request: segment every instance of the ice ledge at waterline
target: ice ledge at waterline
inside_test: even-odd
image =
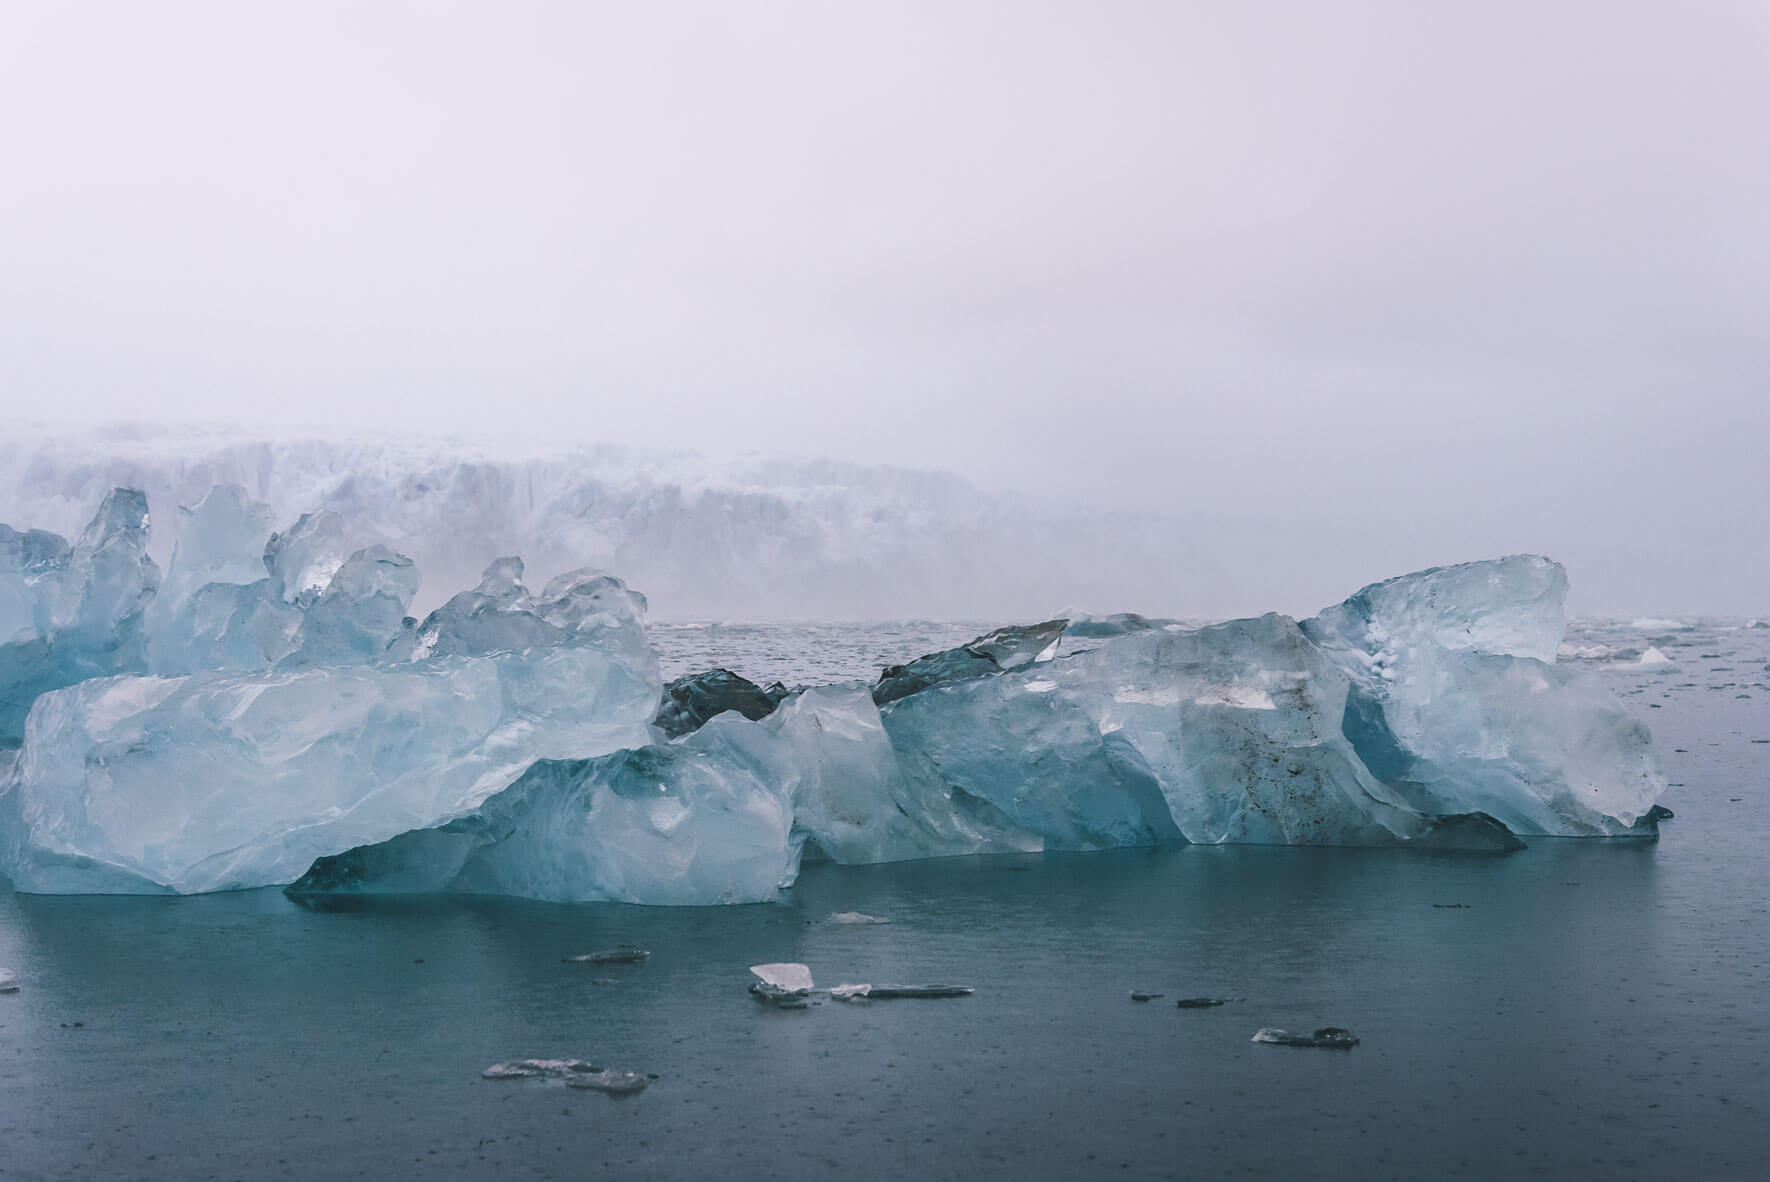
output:
[[[607,575],[582,570],[531,593],[512,558],[420,622],[403,615],[418,581],[410,561],[379,546],[348,552],[336,519],[313,514],[270,536],[265,511],[232,488],[188,511],[165,579],[145,556],[146,498],[119,489],[75,547],[41,534],[0,534],[0,598],[16,627],[0,651],[0,684],[31,697],[19,751],[0,753],[0,869],[21,891],[190,892],[290,882],[303,896],[343,891],[472,891],[550,899],[692,904],[772,899],[807,857],[854,863],[997,851],[1085,850],[1170,842],[1391,845],[1507,850],[1523,835],[1647,835],[1663,781],[1646,734],[1592,675],[1555,664],[1567,579],[1557,563],[1525,556],[1437,569],[1376,584],[1301,624],[1276,614],[1193,629],[1130,616],[1009,628],[886,671],[878,683],[763,690],[720,671],[662,688],[643,630],[644,600]]]

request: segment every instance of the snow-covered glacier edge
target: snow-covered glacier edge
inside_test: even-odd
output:
[[[12,604],[0,688],[31,698],[17,751],[0,758],[0,871],[20,890],[52,893],[189,892],[282,884],[301,897],[370,892],[494,893],[563,901],[700,904],[773,900],[809,858],[858,863],[1006,851],[1083,850],[1175,843],[1364,845],[1505,852],[1531,836],[1652,836],[1664,781],[1648,736],[1593,674],[1554,662],[1564,629],[1565,572],[1548,558],[1521,556],[1435,569],[1374,584],[1306,621],[1271,615],[1196,627],[1132,616],[1057,620],[1005,629],[886,671],[877,683],[763,688],[720,670],[664,686],[643,632],[644,598],[601,572],[576,571],[532,592],[511,558],[420,621],[404,615],[417,582],[412,563],[381,545],[350,551],[338,521],[309,514],[263,543],[269,512],[237,489],[218,489],[185,515],[165,578],[147,555],[145,497],[118,489],[76,545],[10,531],[0,541],[0,608]]]

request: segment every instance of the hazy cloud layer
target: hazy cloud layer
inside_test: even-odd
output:
[[[73,424],[127,418],[496,437],[542,444],[601,439],[950,467],[994,488],[1172,512],[1225,564],[1224,585],[1282,606],[1411,566],[1534,549],[1568,562],[1582,611],[1770,610],[1770,117],[1770,9],[1718,0],[1693,5],[1485,4],[8,4],[0,16],[0,400],[8,415]]]

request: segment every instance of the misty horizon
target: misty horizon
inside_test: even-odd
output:
[[[0,16],[0,109],[11,165],[0,208],[0,395],[7,416],[80,432],[123,419],[266,436],[460,437],[527,452],[602,442],[718,454],[797,455],[955,473],[1002,498],[1180,519],[1221,582],[1186,591],[1226,610],[1305,607],[1375,577],[1498,553],[1545,552],[1569,566],[1579,611],[1757,614],[1767,610],[1770,407],[1770,218],[1770,20],[1751,5],[1716,5],[1672,18],[1654,5],[1490,5],[1425,13],[1407,5],[1021,5],[616,7],[538,3],[510,9],[182,4],[149,8],[17,5]]]

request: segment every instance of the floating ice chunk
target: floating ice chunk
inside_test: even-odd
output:
[[[613,948],[562,958],[564,963],[613,964],[627,964],[640,963],[648,959],[651,953],[647,950],[630,947]]]
[[[826,923],[836,925],[866,926],[871,925],[888,925],[893,922],[889,919],[865,914],[858,912],[839,912],[830,914],[826,919]]]
[[[1524,556],[1427,571],[1374,585],[1301,625],[1304,632],[1339,664],[1351,681],[1341,729],[1371,773],[1404,803],[1426,814],[1475,813],[1488,815],[1516,833],[1574,836],[1628,833],[1666,786],[1645,727],[1630,717],[1596,675],[1551,663],[1560,644],[1566,576],[1548,559]]]
[[[806,965],[793,963],[775,963],[753,966],[749,970],[760,979],[750,984],[749,992],[760,1002],[788,1009],[802,1009],[807,1007],[813,985],[811,973]]]
[[[1347,1049],[1359,1044],[1359,1039],[1345,1028],[1333,1027],[1318,1028],[1310,1035],[1295,1034],[1282,1029],[1269,1027],[1258,1030],[1250,1041],[1261,1043],[1290,1046]]]
[[[20,987],[16,973],[8,969],[0,969],[0,993],[6,993],[17,992]]]
[[[1213,1008],[1223,1006],[1240,999],[1207,997],[1200,996],[1177,999],[1176,1007],[1189,1009],[1202,1008]]]
[[[813,978],[808,966],[798,963],[770,963],[750,966],[749,971],[765,984],[795,991],[809,991],[814,987]]]
[[[1672,667],[1674,663],[1663,651],[1656,647],[1650,645],[1641,655],[1638,661],[1638,666],[1650,668],[1663,668]]]
[[[970,996],[975,993],[975,987],[939,984],[906,985],[890,984],[867,984],[848,988],[863,990],[859,995],[874,1000],[909,998],[946,998]]]
[[[482,1078],[499,1080],[540,1078],[545,1079],[565,1079],[570,1077],[597,1073],[603,1070],[595,1065],[581,1059],[523,1059],[493,1065],[482,1072]]]
[[[577,1089],[595,1090],[614,1096],[633,1095],[645,1090],[649,1082],[648,1077],[642,1072],[611,1068],[587,1073],[573,1073],[565,1078],[566,1086]]]
[[[1162,998],[1166,994],[1158,993],[1152,993],[1140,991],[1132,991],[1130,995],[1131,999],[1136,1002],[1146,1002]]]
[[[869,984],[857,984],[843,983],[831,988],[830,993],[834,999],[845,1001],[866,997],[873,987]]]

